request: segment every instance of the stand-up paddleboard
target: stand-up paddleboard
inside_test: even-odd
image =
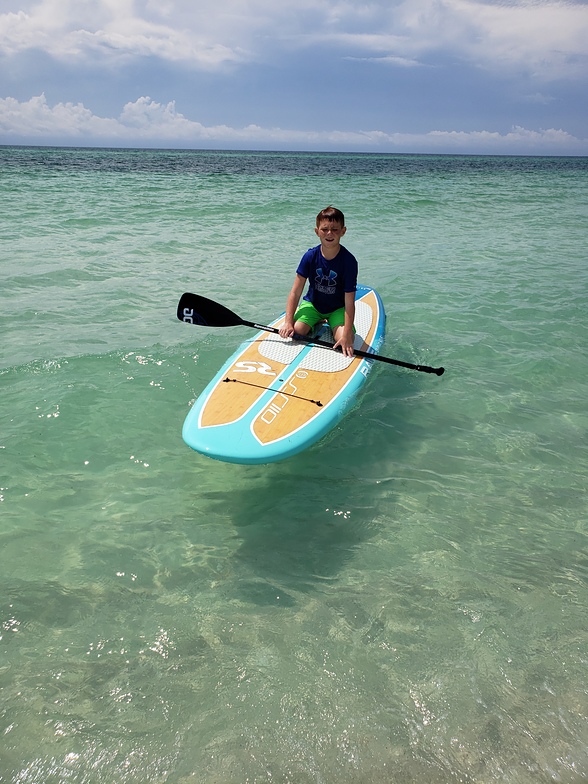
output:
[[[216,375],[197,399],[186,418],[182,434],[186,443],[194,450],[215,459],[236,463],[251,464],[268,463],[287,458],[309,447],[330,430],[340,420],[369,374],[372,362],[368,354],[377,353],[383,341],[385,328],[385,315],[381,299],[375,290],[366,286],[358,286],[356,294],[355,349],[368,355],[348,357],[323,346],[288,338],[284,339],[274,332],[260,332],[242,344]],[[329,326],[324,324],[315,337],[332,345],[334,341]],[[278,330],[285,319],[283,315],[270,326]],[[191,321],[191,317],[184,315],[183,320]]]

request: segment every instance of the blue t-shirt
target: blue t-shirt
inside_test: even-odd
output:
[[[344,306],[346,292],[356,292],[357,286],[358,264],[356,259],[344,246],[340,246],[338,254],[331,260],[325,259],[321,252],[321,245],[308,250],[303,256],[297,268],[297,274],[308,279],[309,287],[304,299],[312,303],[319,313],[327,315]]]

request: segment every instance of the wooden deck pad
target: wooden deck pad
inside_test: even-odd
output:
[[[252,424],[252,432],[261,444],[268,444],[286,437],[305,425],[313,418],[318,415],[323,407],[337,404],[337,398],[346,385],[356,372],[360,372],[360,357],[349,358],[315,345],[304,357],[300,364],[293,370],[275,395],[271,398]],[[378,306],[375,296],[371,292],[356,303],[356,327],[357,331],[355,347],[364,351],[368,350],[373,338],[377,323],[375,316]]]
[[[245,415],[275,381],[288,365],[303,349],[305,345],[296,345],[285,341],[273,333],[268,333],[251,342],[235,360],[225,375],[230,381],[220,380],[211,392],[200,414],[199,427],[210,427],[227,424],[236,421]],[[268,346],[279,342],[285,349],[279,359],[274,358],[269,360],[267,355],[273,352]],[[273,325],[280,327],[282,318]]]

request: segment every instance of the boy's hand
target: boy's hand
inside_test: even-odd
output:
[[[279,330],[279,333],[282,338],[286,338],[294,336],[294,326],[292,322],[285,322]]]
[[[340,338],[334,345],[334,349],[340,348],[342,353],[346,356],[350,357],[354,357],[354,333],[349,334],[344,332]]]

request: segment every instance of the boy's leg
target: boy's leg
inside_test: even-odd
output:
[[[294,329],[296,334],[307,336],[311,330],[320,322],[325,320],[325,317],[317,311],[311,303],[303,300],[294,316]]]
[[[327,320],[332,331],[334,336],[339,328],[344,326],[345,322],[345,308],[343,307],[338,309],[327,315]]]
[[[328,315],[327,319],[336,343],[340,339],[345,323],[345,308],[342,307]],[[354,326],[354,333],[356,331]]]
[[[299,335],[304,336],[308,335],[312,328],[310,325],[305,322],[301,321],[295,321],[294,326],[294,331],[295,335],[293,336]]]

